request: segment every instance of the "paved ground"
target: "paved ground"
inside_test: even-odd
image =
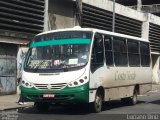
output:
[[[5,110],[13,109],[25,107],[29,107],[33,106],[33,103],[28,103],[25,105],[19,105],[17,102],[19,98],[19,93],[20,95],[19,89],[17,89],[17,94],[11,95],[6,95],[0,96],[0,111]],[[152,91],[156,91],[155,92],[160,90],[160,85],[156,85],[154,84],[152,88]]]
[[[160,90],[160,84],[153,84],[152,87],[152,91],[156,91]]]
[[[17,90],[17,94],[10,95],[6,95],[0,96],[0,111],[5,110],[14,109],[18,108],[27,107],[33,106],[33,103],[28,103],[24,105],[19,105],[18,102],[19,98],[20,94],[19,96],[20,93],[18,87]]]
[[[112,102],[106,102],[104,105],[104,107],[101,113],[92,113],[85,109],[85,107],[77,106],[66,106],[68,105],[62,106],[50,106],[50,107],[49,111],[41,113],[37,111],[34,107],[30,107],[21,109],[13,110],[9,110],[0,112],[0,118],[2,115],[2,120],[50,120],[138,120],[160,120],[160,91],[155,91],[147,93],[145,96],[139,96],[138,99],[138,104],[131,106],[125,105],[120,102],[120,100],[110,101]]]

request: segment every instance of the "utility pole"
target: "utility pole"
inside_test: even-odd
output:
[[[48,12],[48,8],[49,2],[48,4],[49,0],[45,0],[45,4],[44,17],[44,30],[42,31],[48,31],[48,27],[49,17]]]
[[[142,0],[137,0],[137,11],[141,11],[142,5]]]
[[[115,0],[113,0],[113,12],[112,25],[112,32],[115,32]]]

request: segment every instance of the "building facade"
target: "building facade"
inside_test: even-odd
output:
[[[43,31],[44,27],[44,11],[45,1],[43,0],[28,0],[30,1],[22,0],[5,0],[1,1],[0,2],[0,15],[1,13],[0,22],[0,95],[7,94],[16,93],[17,83],[17,66],[20,67],[19,61],[20,63],[19,57],[17,59],[17,52],[19,56],[23,56],[19,54],[27,50],[20,46],[23,46],[29,42],[35,34],[36,34]]]

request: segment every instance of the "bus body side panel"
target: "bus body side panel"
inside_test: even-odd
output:
[[[96,93],[96,89],[90,89],[89,92],[89,102],[94,102]]]
[[[133,95],[133,92],[136,85],[140,86],[139,87],[139,93],[142,94],[143,94],[151,90],[151,85],[152,81],[151,76],[151,68],[149,67],[108,67],[104,66],[97,69],[97,70],[92,73],[90,73],[90,83],[89,101],[92,102],[94,101],[96,92],[96,89],[98,89],[98,87],[103,87],[105,91],[105,101],[121,98],[130,97]]]
[[[121,87],[117,87],[113,88],[105,89],[105,101],[117,99],[127,97],[129,97],[133,95],[134,86],[132,85],[133,86]]]
[[[103,84],[104,79],[105,75],[107,72],[105,68],[106,67],[101,67],[99,68],[95,71],[94,72],[90,72],[90,76],[89,89],[89,102],[93,102],[95,99],[96,92],[98,88],[98,87],[103,86],[101,87],[105,87]]]

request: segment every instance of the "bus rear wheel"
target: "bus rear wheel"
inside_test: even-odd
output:
[[[92,111],[96,113],[100,112],[102,109],[103,100],[102,95],[100,92],[97,92],[95,97],[95,101],[91,104],[92,106]]]
[[[134,90],[133,96],[131,97],[130,97],[129,101],[130,105],[134,105],[137,104],[138,99],[137,98],[138,94],[137,90]]]
[[[35,102],[34,105],[36,109],[40,112],[47,112],[49,107],[49,103]]]
[[[132,97],[122,98],[121,100],[122,104],[133,105],[137,104],[138,99],[137,98],[138,93],[137,90],[134,90],[133,95]]]

